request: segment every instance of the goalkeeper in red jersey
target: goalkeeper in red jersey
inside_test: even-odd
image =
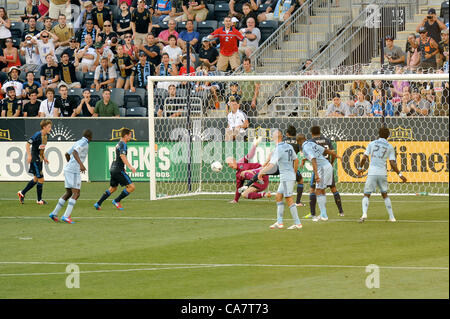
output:
[[[248,199],[256,199],[264,197],[269,197],[271,196],[270,192],[263,192],[268,186],[269,180],[268,176],[264,176],[262,183],[258,182],[254,183],[241,194],[239,190],[243,185],[245,180],[251,179],[255,174],[257,175],[262,168],[262,165],[258,163],[249,163],[248,161],[252,159],[255,153],[257,147],[261,139],[257,139],[253,144],[251,149],[248,154],[238,161],[232,157],[228,157],[226,160],[227,165],[232,169],[236,170],[236,187],[235,198],[229,203],[237,203],[241,195]]]

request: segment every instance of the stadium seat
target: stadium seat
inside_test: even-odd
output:
[[[94,89],[90,89],[91,97],[96,96],[97,96],[101,99],[102,97],[103,89],[100,89],[100,91],[98,91]]]
[[[83,86],[89,88],[90,88],[92,83],[94,83],[94,72],[88,72],[84,74],[83,79]]]
[[[206,20],[214,20],[215,16],[215,12],[214,5],[213,3],[207,3],[206,5],[208,10],[208,14],[206,18]]]
[[[91,95],[91,101],[90,105],[93,107],[95,107],[96,103],[101,100],[101,97],[97,95]]]
[[[75,71],[75,75],[76,75],[77,82],[80,82],[81,86],[84,87],[85,87],[83,82],[84,74],[82,71]]]
[[[111,100],[113,101],[120,107],[124,105],[124,89],[122,88],[115,88],[111,89]]]
[[[13,38],[12,39],[13,43],[13,47],[15,47],[19,49],[20,48],[21,38],[15,37]]]
[[[126,116],[129,117],[146,117],[147,115],[147,108],[141,107],[132,107],[126,109]]]
[[[267,8],[270,4],[262,3],[264,4],[260,4],[258,7],[257,13],[259,14],[265,12]]]
[[[142,107],[144,101],[143,100],[139,94],[137,94],[127,91],[124,96],[124,107],[128,109],[129,108]]]
[[[207,36],[217,29],[218,24],[217,21],[213,20],[208,20],[204,21],[197,23],[197,33],[198,31],[200,35],[200,39],[201,39],[206,36]]]
[[[261,44],[275,32],[278,28],[278,22],[273,20],[268,20],[270,21],[263,21],[259,23],[259,27],[261,34],[261,39],[259,43],[260,44]]]
[[[82,96],[83,89],[79,88],[73,88],[68,90],[68,95],[71,96]]]
[[[126,115],[126,111],[127,109],[123,107],[120,107],[119,109],[120,117],[125,117]]]
[[[71,98],[76,102],[76,106],[78,106],[80,103],[82,99],[82,96],[76,95],[71,95]],[[91,105],[94,106],[96,105]]]
[[[146,105],[146,89],[142,88],[136,88],[136,92],[133,94],[136,94],[140,96],[142,103]]]
[[[25,26],[23,22],[11,22],[10,30],[12,39],[13,38],[17,38],[21,39],[24,32]]]
[[[222,2],[220,3],[216,3],[214,8],[214,12],[215,20],[219,21],[223,21],[223,20],[227,15],[228,17],[229,9],[230,11],[228,2]]]

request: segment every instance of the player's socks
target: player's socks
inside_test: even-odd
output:
[[[389,197],[386,197],[384,200],[386,208],[388,212],[390,220],[391,219],[395,218],[394,217],[391,201]]]
[[[364,196],[362,200],[362,204],[363,216],[365,218],[367,218],[367,212],[369,205],[369,198],[366,196]]]
[[[277,202],[277,223],[279,224],[283,224],[283,219],[284,207],[284,203],[282,202]]]
[[[111,194],[109,190],[106,190],[104,194],[101,197],[97,203],[99,204],[97,205],[101,205]]]
[[[302,194],[303,192],[303,188],[304,188],[303,184],[297,184],[297,195],[296,202],[298,205],[301,201]]]
[[[68,218],[70,218],[74,205],[76,204],[76,200],[72,198],[70,198],[68,202],[68,205],[66,209],[63,217]]]
[[[37,188],[37,200],[38,202],[42,200],[43,184],[38,182],[36,186]]]
[[[289,207],[291,214],[292,217],[294,221],[294,224],[297,225],[301,224],[300,220],[298,216],[297,206],[294,204]]]
[[[121,200],[129,195],[129,192],[125,189],[123,189],[123,190],[120,194],[115,200],[116,203],[117,201],[117,203],[121,201]]]
[[[333,192],[334,199],[339,211],[339,213],[343,213],[341,198],[339,192],[335,192],[334,194]]]
[[[38,183],[33,180],[30,180],[24,189],[21,191],[22,195],[26,196],[24,195],[30,190]]]
[[[59,199],[55,208],[52,212],[53,215],[58,216],[58,213],[60,210],[64,205],[66,201],[62,198],[59,198]]]
[[[310,193],[310,212],[312,216],[315,216],[316,214],[316,206],[317,198],[315,193]]]
[[[248,194],[248,199],[252,199],[253,200],[258,199],[264,197],[264,194],[266,193],[262,192],[260,193],[254,192]]]
[[[324,195],[318,195],[317,198],[317,200],[320,212],[321,217],[327,218],[326,203],[326,196]]]

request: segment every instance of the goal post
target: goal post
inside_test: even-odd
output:
[[[408,179],[408,183],[402,184],[392,171],[388,172],[389,190],[391,194],[416,194],[420,193],[448,195],[449,171],[449,144],[448,139],[449,89],[448,74],[340,74],[276,75],[148,76],[148,121],[150,157],[149,165],[150,195],[151,200],[200,194],[235,194],[236,173],[225,164],[225,158],[232,157],[239,160],[251,150],[253,141],[258,137],[263,138],[250,161],[263,164],[274,146],[270,140],[270,132],[274,129],[281,129],[284,133],[290,125],[296,127],[296,133],[302,133],[310,137],[309,129],[316,125],[321,127],[322,135],[332,140],[335,148],[342,159],[334,162],[335,178],[341,194],[361,194],[366,177],[357,176],[356,167],[368,143],[378,137],[378,129],[382,126],[389,127],[391,134],[388,141],[396,148],[397,165]],[[301,170],[306,191],[308,189],[312,168],[308,161]],[[234,99],[247,116],[248,124],[239,125],[241,120],[233,110]],[[224,168],[218,173],[211,171],[210,164],[215,161],[221,162]],[[272,176],[269,190],[276,191],[278,177]],[[337,92],[340,96],[337,107],[333,107]],[[230,125],[238,125],[233,129],[229,129]],[[361,101],[357,95],[364,95]],[[335,116],[341,113],[346,116]]]

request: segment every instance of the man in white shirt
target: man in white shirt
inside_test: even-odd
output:
[[[8,87],[12,86],[15,88],[16,96],[20,97],[23,93],[23,85],[18,79],[19,76],[21,71],[18,67],[14,66],[12,67],[11,67],[8,74],[9,80],[4,83],[1,89],[1,93],[6,94],[7,90]]]
[[[225,136],[225,141],[232,141],[236,139],[240,140],[244,137],[246,133],[246,129],[248,128],[249,124],[247,117],[239,108],[239,104],[234,96],[229,97],[229,102],[231,110],[227,117],[228,121],[228,125],[226,129]]]
[[[78,67],[78,70],[83,72],[84,73],[91,71],[94,71],[95,68],[94,63],[97,57],[97,55],[96,51],[93,46],[93,39],[91,35],[90,34],[86,34],[85,39],[86,44],[82,49],[78,50],[76,56],[78,60],[81,60]]]
[[[38,70],[42,63],[40,57],[37,45],[33,45],[32,40],[33,37],[32,34],[27,34],[25,37],[25,41],[21,42],[20,47],[20,54],[25,57],[26,64],[21,67],[21,70],[25,72]]]
[[[98,91],[106,88],[111,89],[116,86],[114,86],[117,75],[116,72],[115,65],[109,66],[107,57],[103,57],[100,64],[95,70],[94,78],[94,82],[91,87]]]
[[[261,39],[261,34],[259,28],[256,27],[256,20],[252,17],[247,18],[247,28],[243,28],[239,30],[245,38],[239,43],[239,54],[247,56],[245,57],[250,57],[253,52],[258,48],[260,39]]]
[[[46,95],[47,99],[42,101],[40,105],[39,112],[39,117],[58,117],[59,113],[59,109],[55,107],[56,100],[54,95],[55,95],[54,91],[51,87],[46,90]]]
[[[39,39],[32,38],[32,44],[38,45],[37,46],[40,57],[41,62],[42,64],[46,64],[47,63],[45,57],[50,53],[53,57],[55,62],[58,63],[57,59],[55,55],[55,47],[54,43],[57,39],[57,37],[49,32],[44,30],[38,35]]]

